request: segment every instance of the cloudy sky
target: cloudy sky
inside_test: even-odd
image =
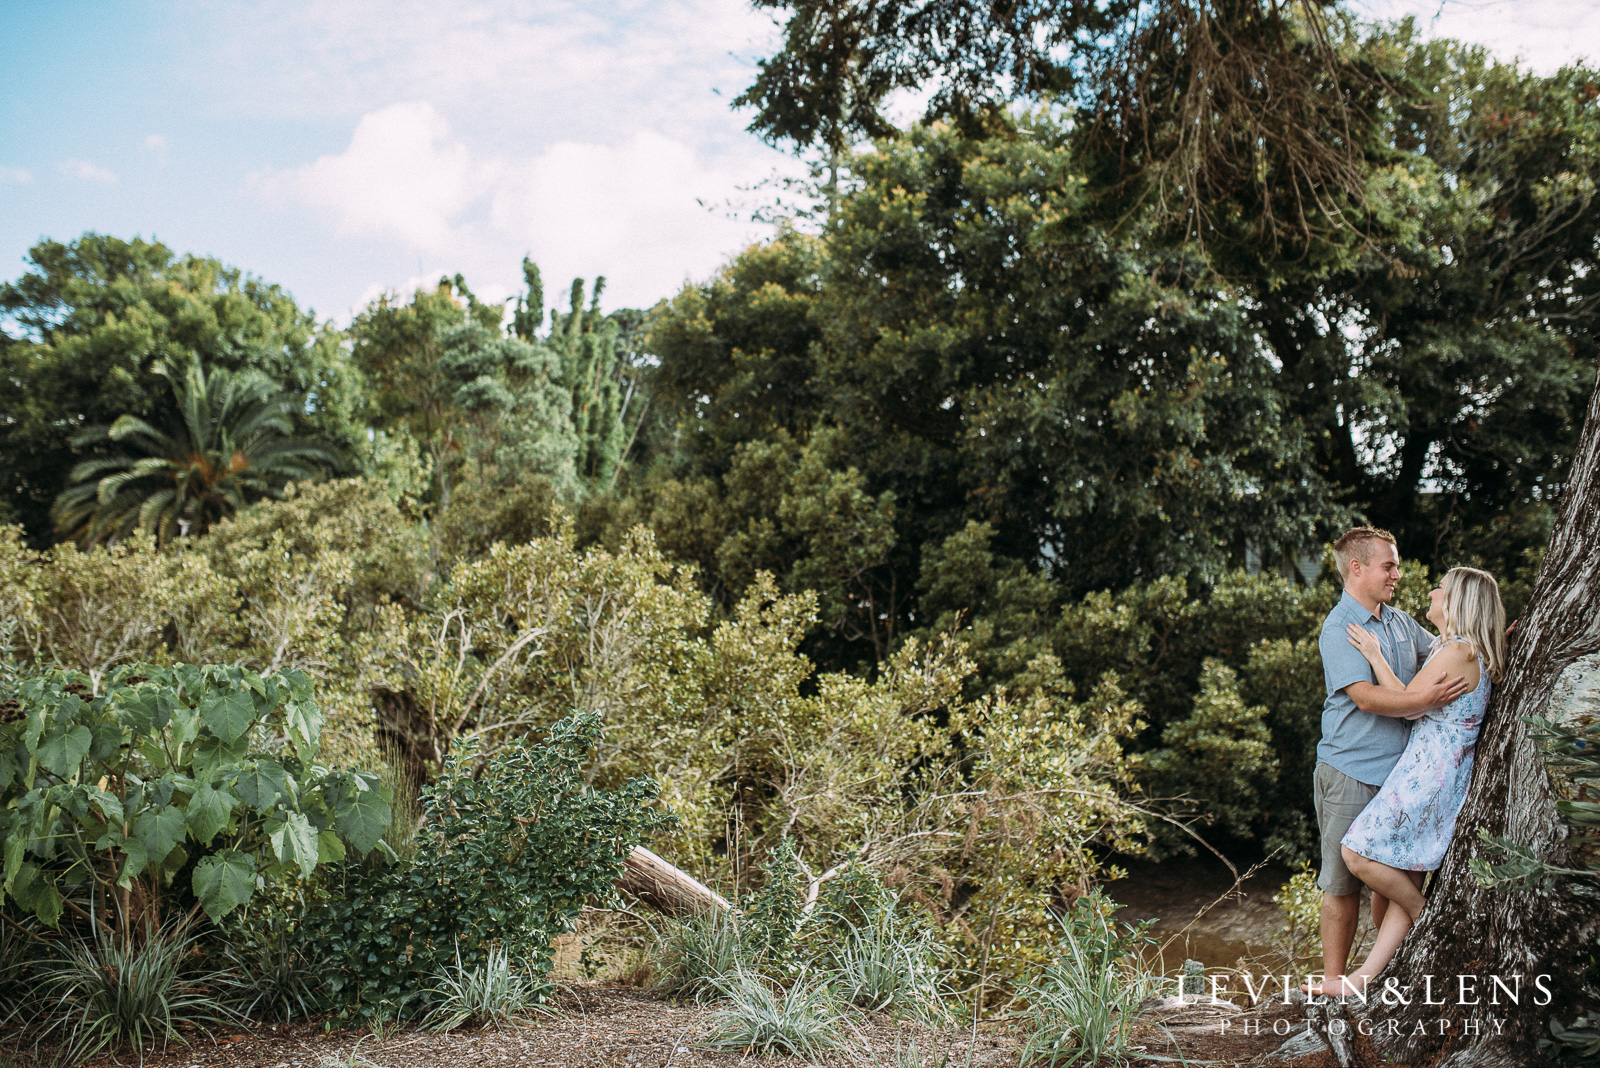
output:
[[[179,250],[210,254],[284,286],[321,316],[342,322],[374,295],[461,271],[480,296],[501,300],[517,291],[521,257],[530,253],[545,269],[549,294],[576,275],[609,277],[606,307],[651,305],[767,231],[737,212],[760,196],[743,191],[793,164],[742,130],[748,119],[728,107],[778,37],[771,19],[734,0],[0,0],[0,279],[19,275],[27,249],[43,236],[67,240],[87,230],[156,237]],[[1416,15],[1430,33],[1466,38],[1546,72],[1576,58],[1600,62],[1600,0],[1356,0],[1373,17]]]

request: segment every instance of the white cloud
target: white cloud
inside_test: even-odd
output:
[[[455,242],[455,217],[487,190],[488,171],[473,163],[465,146],[448,140],[448,124],[428,102],[398,103],[362,117],[345,152],[324,156],[298,169],[267,178],[263,185],[268,194],[291,197],[331,213],[341,234],[394,238],[411,247],[430,252],[443,251]]]
[[[544,142],[610,137],[642,126],[680,138],[693,128],[727,145],[743,138],[742,121],[728,111],[728,103],[753,77],[753,57],[766,54],[777,39],[773,21],[745,0],[352,0],[277,0],[273,3],[189,0],[206,40],[204,59],[187,72],[222,107],[296,118],[340,119],[367,113],[401,99],[427,99],[459,123],[467,135]]]
[[[345,152],[257,179],[258,189],[284,207],[309,206],[329,218],[339,233],[391,241],[422,258],[454,265],[451,271],[421,272],[402,280],[376,280],[363,291],[358,308],[387,289],[405,293],[461,270],[483,299],[511,297],[520,287],[520,257],[530,253],[544,270],[551,299],[575,276],[608,278],[608,306],[648,304],[675,291],[687,278],[708,276],[727,256],[762,235],[764,228],[731,219],[702,205],[732,197],[743,174],[723,161],[703,159],[690,144],[657,133],[639,132],[613,145],[563,140],[543,151],[514,158],[472,151],[430,103],[395,104],[361,117]]]
[[[117,181],[117,174],[81,158],[71,158],[58,162],[57,167],[60,172],[76,179],[103,184],[109,184]]]
[[[30,184],[34,178],[32,172],[25,168],[0,165],[0,184],[10,183],[15,184]]]
[[[527,164],[508,173],[492,200],[490,219],[497,231],[526,244],[536,260],[561,267],[549,280],[606,274],[614,298],[626,303],[645,303],[674,292],[688,279],[708,276],[726,257],[765,233],[764,228],[728,218],[708,207],[735,194],[740,175],[701,161],[691,146],[655,133],[639,133],[618,145],[560,142]]]
[[[1425,37],[1452,37],[1485,47],[1496,58],[1506,62],[1518,58],[1538,74],[1553,74],[1560,66],[1580,60],[1593,65],[1600,57],[1600,3],[1591,0],[1369,0],[1356,0],[1355,9],[1370,19],[1389,21],[1413,16]]]
[[[163,154],[168,150],[168,140],[164,135],[157,133],[151,133],[143,141],[144,148],[151,151]]]

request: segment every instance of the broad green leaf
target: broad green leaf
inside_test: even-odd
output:
[[[370,787],[358,790],[350,800],[337,808],[335,814],[335,828],[364,856],[370,852],[388,830],[392,817],[392,812],[386,789]]]
[[[149,810],[140,815],[134,825],[134,835],[144,846],[148,856],[155,859],[163,859],[185,839],[186,827],[183,812],[175,806],[167,805],[160,808]]]
[[[301,703],[308,703],[313,700],[314,688],[310,676],[298,669],[292,669],[280,674],[287,684],[292,700]]]
[[[318,859],[320,863],[330,863],[344,860],[346,856],[346,851],[343,844],[336,833],[332,829],[321,831],[318,836]]]
[[[215,922],[249,901],[256,887],[256,873],[254,861],[247,855],[234,849],[202,858],[197,864],[192,875],[192,889],[210,919]]]
[[[212,736],[206,736],[197,740],[191,752],[191,768],[196,779],[204,780],[214,779],[219,771],[229,765],[242,762],[247,754],[247,739],[242,738],[231,746]]]
[[[4,793],[16,779],[21,768],[9,749],[0,750],[0,794]]]
[[[31,862],[24,862],[21,866],[11,887],[10,893],[20,906],[34,913],[42,922],[51,927],[56,926],[62,910],[61,900],[52,878],[37,865]]]
[[[218,790],[206,781],[197,786],[186,807],[186,823],[192,836],[203,845],[208,845],[218,832],[227,824],[230,812],[239,802],[232,792],[226,789]]]
[[[187,745],[194,741],[198,735],[201,721],[198,711],[180,701],[175,703],[167,729],[170,742],[175,745]]]
[[[270,812],[281,794],[287,791],[287,773],[276,761],[261,759],[253,762],[240,771],[236,786],[237,794],[243,801],[264,814]]]
[[[296,863],[305,876],[310,876],[319,862],[318,833],[302,813],[290,812],[281,817],[267,821],[266,829],[278,861],[283,864]]]
[[[3,879],[0,879],[0,884],[9,889],[15,878],[23,861],[23,856],[26,843],[26,835],[18,833],[14,833],[7,836],[4,843],[4,856]]]
[[[168,773],[155,780],[145,783],[141,798],[145,804],[155,807],[161,807],[170,804],[180,777],[172,773]]]
[[[163,748],[152,740],[142,739],[134,746],[141,756],[155,769],[162,770],[166,768],[168,760],[167,754]]]
[[[91,731],[83,725],[78,725],[65,732],[52,737],[38,747],[39,764],[59,777],[68,777],[78,770],[92,743]]]
[[[25,750],[32,752],[36,750],[44,728],[44,709],[42,704],[37,701],[29,701],[26,706],[24,722],[23,741]]]
[[[187,864],[189,858],[187,850],[180,844],[171,851],[162,859],[161,868],[165,876],[170,879]]]
[[[108,822],[119,823],[123,822],[125,818],[124,810],[120,800],[117,796],[97,787],[90,787],[90,797],[94,806]]]
[[[286,703],[283,710],[285,728],[298,754],[307,761],[314,760],[317,752],[322,724],[322,715],[313,701],[292,700]]]
[[[97,761],[105,761],[118,752],[123,740],[123,731],[116,722],[100,722],[92,728],[92,741],[89,753],[90,758]]]
[[[134,691],[120,694],[118,704],[118,717],[123,726],[136,734],[149,735],[161,731],[168,723],[177,705],[176,697],[170,690],[163,687],[146,686]]]
[[[123,843],[122,847],[127,856],[118,880],[118,885],[124,888],[130,887],[133,880],[143,873],[148,864],[149,856],[144,844],[137,837],[130,837]]]
[[[227,744],[232,744],[246,733],[255,717],[254,705],[248,692],[232,691],[232,692],[207,694],[200,704],[200,717],[205,726]]]
[[[125,695],[118,703],[117,711],[118,719],[125,728],[137,735],[149,735],[157,728],[158,702],[153,688]]]

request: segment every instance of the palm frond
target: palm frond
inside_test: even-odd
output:
[[[87,545],[145,530],[164,543],[183,530],[196,535],[257,499],[279,495],[288,481],[316,479],[341,462],[339,453],[324,442],[294,437],[298,402],[258,374],[210,370],[194,359],[180,373],[164,365],[157,368],[171,384],[173,402],[164,431],[158,421],[124,414],[108,427],[88,428],[72,439],[78,444],[116,443],[145,454],[87,458],[71,470],[71,486],[59,495],[52,510],[58,531]]]

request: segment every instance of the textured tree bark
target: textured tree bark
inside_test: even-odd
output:
[[[1521,717],[1537,715],[1569,723],[1600,715],[1600,388],[1595,389],[1556,525],[1529,603],[1513,634],[1507,676],[1495,692],[1478,742],[1473,783],[1429,903],[1392,964],[1376,981],[1366,1006],[1355,1013],[1372,1032],[1363,1060],[1454,1068],[1518,1068],[1544,1062],[1535,1045],[1553,1015],[1569,1022],[1596,992],[1583,990],[1587,959],[1600,936],[1600,912],[1593,886],[1562,879],[1551,892],[1482,889],[1468,869],[1469,858],[1487,853],[1479,830],[1530,845],[1541,860],[1573,867],[1568,827],[1554,803],[1570,793],[1570,783],[1549,773]],[[1514,1005],[1487,978],[1522,976],[1520,1000]],[[1476,975],[1477,1006],[1461,1005],[1460,975]],[[1412,1004],[1385,1002],[1381,988],[1393,976]],[[1533,983],[1545,974],[1554,1000],[1548,1005]],[[1425,981],[1431,975],[1434,998],[1447,1004],[1424,1004]],[[1475,1016],[1484,1021],[1475,1035],[1463,1021]]]
[[[627,891],[658,910],[674,916],[682,916],[698,912],[727,910],[730,906],[725,899],[702,883],[641,846],[634,848],[624,861],[624,870],[615,882],[618,887]]]

